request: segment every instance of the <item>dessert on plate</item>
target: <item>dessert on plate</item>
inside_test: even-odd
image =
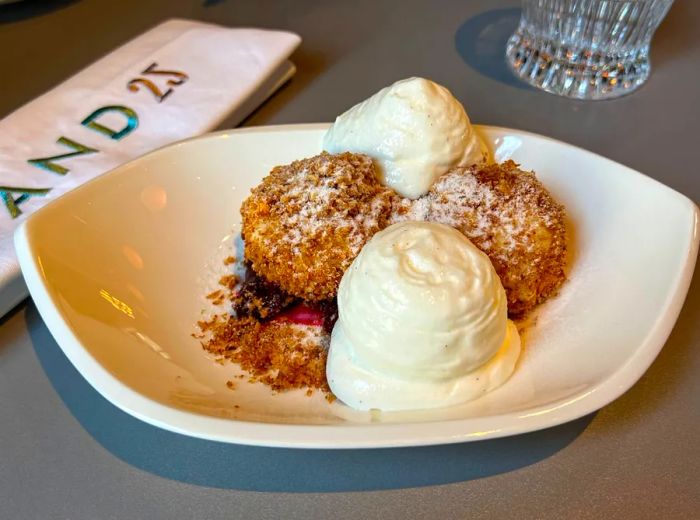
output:
[[[564,280],[567,249],[564,207],[557,203],[532,172],[523,171],[512,160],[503,163],[454,168],[440,177],[431,187],[429,193],[417,201],[402,205],[395,220],[425,220],[443,223],[457,228],[490,258],[504,286],[508,299],[508,312],[511,317],[522,317],[557,292]]]
[[[335,395],[353,408],[362,409],[398,410],[443,407],[471,400],[498,386],[512,374],[520,352],[520,341],[516,326],[508,320],[505,291],[488,257],[454,227],[439,223],[406,221],[391,226],[375,235],[362,250],[343,277],[338,294],[339,319],[333,329],[327,368],[328,383]]]
[[[449,406],[477,398],[505,382],[515,369],[520,351],[519,331],[510,319],[523,318],[541,303],[555,295],[565,279],[566,236],[564,207],[557,203],[532,172],[522,171],[514,161],[494,164],[484,143],[471,125],[462,105],[444,88],[426,79],[413,78],[393,84],[338,117],[326,134],[321,154],[275,167],[250,194],[241,207],[244,254],[235,260],[237,274],[226,276],[212,300],[227,307],[226,311],[199,323],[203,348],[221,359],[231,360],[250,373],[250,380],[263,382],[278,392],[294,388],[325,391],[330,401],[337,397],[352,408],[390,410]]]
[[[377,232],[387,226],[399,198],[392,190],[381,185],[375,175],[372,160],[367,156],[348,153],[333,155],[323,153],[318,156],[293,162],[289,165],[275,167],[252,192],[241,207],[242,225],[242,236],[245,243],[245,256],[254,271],[287,292],[308,301],[316,301],[334,298],[342,275],[367,241]]]
[[[453,167],[466,166],[487,161],[489,157],[488,149],[471,125],[465,109],[446,88],[424,78],[410,78],[399,81],[375,94],[338,117],[324,137],[323,149],[332,153],[352,152],[365,154],[373,159],[379,180],[402,196],[415,199],[426,193],[437,178]]]

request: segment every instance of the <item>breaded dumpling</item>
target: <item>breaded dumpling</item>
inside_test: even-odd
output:
[[[388,225],[393,204],[399,198],[393,191],[380,185],[376,178],[371,159],[364,155],[348,153],[333,155],[324,152],[317,156],[274,168],[252,192],[241,208],[243,237],[245,244],[245,256],[254,271],[267,280],[278,285],[289,294],[310,301],[328,300],[334,297],[343,274],[362,247],[374,234]]]
[[[546,189],[536,178],[534,173],[520,170],[515,162],[508,161],[501,164],[454,169],[439,178],[426,196],[410,204],[403,200],[399,220],[430,220],[450,225],[461,231],[480,249],[487,254],[501,279],[507,295],[509,315],[514,317],[521,316],[557,292],[564,281],[567,250],[564,208],[553,199]]]

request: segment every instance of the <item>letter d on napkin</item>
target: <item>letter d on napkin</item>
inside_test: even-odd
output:
[[[294,33],[251,29],[231,29],[198,22],[171,20],[152,29],[121,47],[45,94],[14,112],[0,122],[0,317],[27,296],[12,242],[13,232],[24,218],[48,202],[90,179],[142,154],[166,144],[211,130],[226,120],[229,125],[236,125],[289,78],[296,71],[288,58],[301,41]]]

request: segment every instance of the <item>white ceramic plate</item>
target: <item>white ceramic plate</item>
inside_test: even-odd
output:
[[[16,245],[24,277],[44,321],[69,359],[98,392],[126,412],[159,427],[194,436],[228,442],[271,446],[328,448],[408,446],[459,442],[510,435],[560,424],[599,409],[629,389],[651,364],[669,335],[687,293],[698,249],[697,208],[689,199],[651,179],[595,154],[540,136],[505,128],[479,127],[498,160],[513,159],[535,172],[555,197],[565,205],[573,225],[574,257],[569,277],[559,296],[540,308],[536,325],[525,335],[524,352],[513,378],[495,392],[465,405],[433,411],[373,414],[354,411],[339,403],[328,404],[319,394],[309,398],[300,391],[274,395],[264,386],[240,381],[232,392],[225,384],[237,371],[233,365],[217,365],[190,335],[222,268],[220,260],[230,254],[242,200],[273,166],[318,153],[326,125],[297,125],[228,131],[171,145],[129,163],[65,195],[29,218],[16,234]]]

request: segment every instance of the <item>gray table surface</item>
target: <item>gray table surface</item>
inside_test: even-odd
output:
[[[700,518],[700,290],[696,276],[681,315],[663,351],[643,378],[618,400],[593,415],[556,428],[512,438],[449,446],[391,450],[307,451],[254,448],[202,441],[158,430],[124,414],[98,395],[71,366],[49,333],[30,300],[0,321],[0,519],[235,518]],[[390,82],[412,75],[427,76],[447,86],[464,102],[473,121],[530,130],[582,146],[642,171],[700,202],[700,174],[697,163],[700,111],[700,3],[677,0],[655,38],[652,55],[654,71],[647,85],[631,96],[603,103],[574,102],[525,88],[509,77],[502,60],[504,40],[518,19],[518,1],[309,1],[31,0],[0,7],[0,117],[26,102],[133,36],[164,19],[181,16],[233,26],[254,26],[290,29],[304,38],[293,58],[299,69],[293,81],[246,121],[247,125],[326,121]]]

